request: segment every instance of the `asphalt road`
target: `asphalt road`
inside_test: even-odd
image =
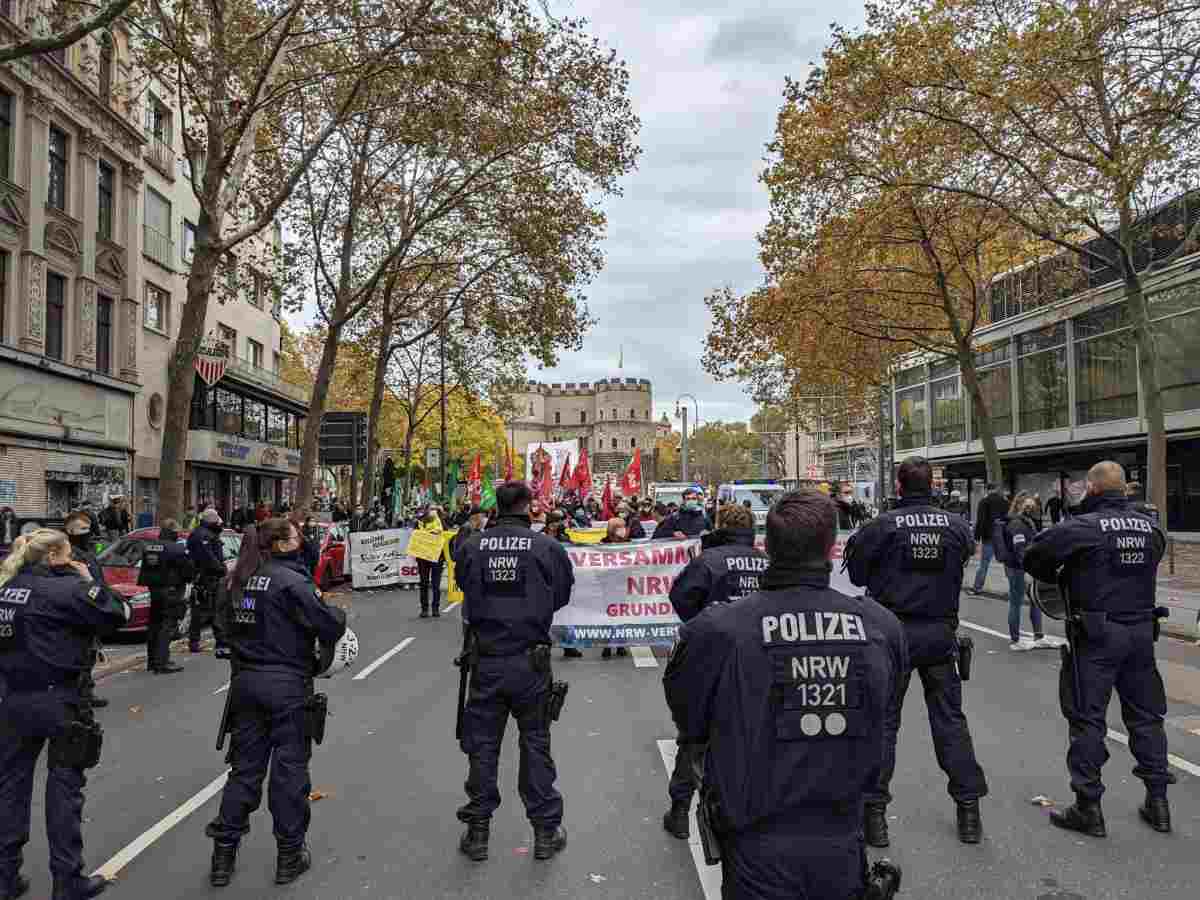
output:
[[[325,745],[315,749],[312,767],[316,801],[309,838],[315,869],[292,887],[273,886],[274,848],[266,797],[241,850],[234,885],[218,892],[206,883],[211,845],[202,830],[214,814],[224,765],[213,745],[229,667],[208,654],[181,657],[187,672],[165,678],[131,670],[100,682],[112,705],[100,713],[105,729],[104,758],[87,785],[85,844],[89,868],[115,872],[118,881],[106,896],[140,898],[475,898],[707,898],[719,897],[718,870],[698,871],[692,848],[662,831],[672,730],[661,692],[661,657],[600,659],[593,649],[582,660],[556,661],[556,675],[572,683],[567,705],[553,738],[571,843],[563,854],[547,864],[532,860],[530,831],[516,793],[516,727],[511,725],[501,769],[504,801],[493,822],[490,861],[474,865],[456,852],[465,761],[453,739],[457,671],[450,662],[461,636],[457,609],[439,620],[418,620],[413,592],[353,594],[350,617],[362,645],[356,674],[409,639],[406,645],[363,679],[347,674],[319,684],[330,696],[331,719]],[[963,617],[975,627],[977,660],[966,698],[976,746],[992,787],[983,807],[986,838],[978,847],[962,847],[955,838],[953,808],[934,758],[919,689],[910,690],[899,749],[890,856],[904,867],[904,897],[1062,900],[1194,898],[1200,815],[1200,732],[1200,708],[1174,699],[1171,704],[1170,743],[1181,767],[1172,795],[1176,832],[1166,837],[1151,833],[1135,815],[1142,793],[1127,750],[1118,740],[1125,731],[1114,700],[1105,807],[1111,837],[1101,842],[1051,829],[1034,796],[1070,802],[1064,759],[1067,730],[1057,710],[1058,653],[1008,651],[1003,602],[964,597]],[[41,777],[37,789],[25,869],[37,898],[49,894]],[[1163,650],[1179,659],[1180,678],[1196,678],[1198,650],[1181,644]]]

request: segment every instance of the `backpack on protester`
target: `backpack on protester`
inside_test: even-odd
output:
[[[1006,565],[1016,565],[1016,554],[1013,548],[1011,536],[1008,529],[1008,518],[998,518],[993,520],[992,541],[995,559],[999,562]]]

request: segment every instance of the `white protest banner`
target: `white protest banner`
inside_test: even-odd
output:
[[[700,550],[700,540],[639,542],[619,545],[575,545],[566,547],[574,569],[575,581],[571,602],[555,615],[550,635],[560,645],[579,647],[645,645],[669,646],[676,640],[680,622],[671,605],[669,595],[674,579]],[[850,584],[848,576],[840,572],[842,551],[847,535],[840,535],[835,547],[831,587],[854,597],[864,592]]]
[[[525,458],[525,477],[527,481],[532,481],[533,476],[532,467],[534,456],[540,448],[550,456],[552,464],[552,483],[554,487],[558,486],[561,479],[563,466],[569,461],[573,469],[578,464],[579,458],[579,439],[572,439],[568,441],[528,443]]]
[[[349,536],[349,557],[347,562],[350,567],[353,589],[419,583],[417,561],[405,554],[413,529],[389,529],[369,532],[352,532]]]

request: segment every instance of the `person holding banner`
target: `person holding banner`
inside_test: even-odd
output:
[[[551,673],[551,625],[555,612],[569,604],[574,583],[573,567],[565,549],[553,538],[531,531],[529,514],[532,492],[525,482],[508,482],[497,489],[498,522],[489,530],[472,535],[456,559],[456,580],[464,593],[463,618],[467,624],[463,660],[472,667],[468,697],[462,713],[461,746],[470,763],[465,787],[469,801],[457,811],[457,818],[468,825],[458,849],[475,862],[487,859],[491,816],[501,801],[497,780],[500,750],[509,715],[516,719],[520,735],[519,792],[534,831],[534,859],[547,860],[566,847],[566,834],[562,827],[563,800],[555,786],[556,770],[550,747],[549,721],[558,715],[549,709],[556,692]]]
[[[705,745],[699,818],[706,862],[722,864],[722,898],[813,898],[892,897],[900,874],[892,866],[879,894],[865,894],[867,865],[862,836],[864,794],[871,788],[883,759],[884,717],[908,660],[904,633],[895,615],[868,599],[848,596],[830,588],[831,560],[837,534],[837,512],[832,500],[812,488],[784,494],[767,515],[766,542],[770,561],[759,592],[732,604],[713,604],[682,627],[678,643],[664,675],[664,689],[681,741]]]
[[[420,618],[440,617],[441,583],[444,561],[440,555],[436,561],[432,561],[418,558]],[[437,535],[440,539],[444,530],[438,514],[438,507],[431,506],[425,510],[418,523],[417,529]],[[432,614],[430,603],[430,590],[432,586]]]

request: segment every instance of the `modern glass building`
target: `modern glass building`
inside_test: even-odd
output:
[[[976,360],[1009,489],[1039,492],[1044,503],[1055,492],[1065,497],[1080,493],[1087,468],[1100,459],[1111,458],[1125,465],[1128,477],[1145,482],[1146,450],[1145,397],[1137,372],[1137,355],[1122,284],[1114,267],[1076,274],[1073,290],[1049,289],[1063,268],[1059,259],[999,278],[991,290],[991,324],[979,330],[975,340]],[[1168,521],[1172,531],[1200,531],[1200,253],[1194,253],[1145,278],[1157,351],[1168,438]],[[972,511],[984,494],[985,471],[977,415],[964,390],[956,360],[912,359],[895,373],[893,387],[894,460],[920,454],[942,469],[946,492],[955,489],[970,497]],[[1183,197],[1153,215],[1187,226],[1200,214],[1200,199]],[[1178,241],[1149,244],[1146,253],[1161,259]]]

